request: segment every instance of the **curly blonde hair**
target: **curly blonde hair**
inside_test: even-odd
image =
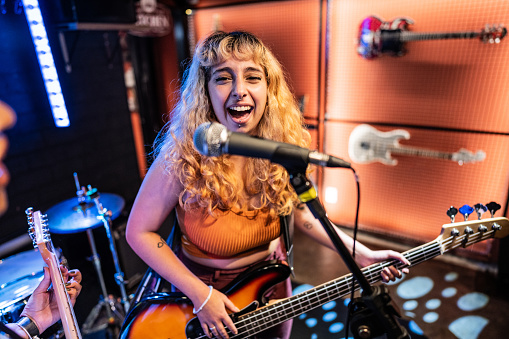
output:
[[[309,133],[305,127],[297,104],[288,86],[281,65],[265,45],[255,36],[246,32],[215,32],[200,42],[197,46],[191,63],[184,73],[180,99],[154,145],[155,156],[164,154],[166,171],[179,179],[184,188],[179,197],[181,206],[186,210],[198,207],[206,209],[211,215],[218,211],[227,211],[243,202],[238,199],[240,195],[236,188],[240,179],[235,176],[229,154],[216,157],[201,156],[193,146],[193,135],[197,127],[204,122],[217,121],[208,96],[207,85],[212,67],[230,58],[237,60],[252,60],[261,66],[265,72],[268,90],[267,107],[254,133],[260,137],[277,141],[308,147],[311,139]],[[249,158],[245,169],[247,181],[243,184],[248,195],[256,198],[256,203],[242,208],[268,211],[271,217],[290,214],[298,198],[290,185],[288,172],[281,166],[262,159]]]

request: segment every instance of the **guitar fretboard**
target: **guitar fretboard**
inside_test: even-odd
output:
[[[405,42],[407,41],[428,40],[451,39],[467,39],[476,38],[480,36],[480,32],[471,31],[469,32],[465,32],[431,33],[418,33],[412,32],[404,31],[400,33],[400,39]]]
[[[397,147],[391,147],[390,149],[391,153],[403,155],[415,156],[419,156],[431,158],[443,159],[448,160],[452,160],[453,154],[454,153],[437,151],[432,150],[416,148],[405,146],[406,147],[399,146]]]

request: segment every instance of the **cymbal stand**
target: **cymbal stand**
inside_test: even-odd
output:
[[[116,302],[113,297],[107,293],[106,287],[100,261],[92,231],[89,227],[86,231],[92,254],[91,259],[97,274],[102,293],[102,297],[98,304],[95,306],[87,317],[82,327],[83,329],[83,334],[93,333],[115,325],[120,328],[125,316],[125,315],[119,312],[121,308],[117,307]],[[80,187],[76,172],[74,176],[77,189],[78,203],[79,211],[85,215],[85,213],[88,207],[87,198],[87,192],[85,187]],[[105,310],[107,319],[106,323],[97,321],[103,308]],[[117,336],[113,333],[111,337],[113,338]]]
[[[87,195],[93,200],[97,208],[99,216],[98,217],[103,223],[105,228],[111,251],[116,272],[114,276],[116,282],[119,286],[122,302],[124,306],[124,310],[127,314],[129,307],[129,301],[126,294],[125,285],[124,274],[120,267],[117,253],[116,248],[113,237],[111,233],[111,228],[112,224],[111,215],[112,215],[111,211],[104,207],[100,201],[100,195],[96,188],[89,187],[87,191]]]

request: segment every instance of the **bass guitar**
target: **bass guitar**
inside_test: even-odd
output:
[[[60,316],[62,325],[66,339],[80,339],[82,338],[69,296],[66,289],[64,279],[61,272],[59,261],[54,249],[47,224],[46,216],[39,211],[34,211],[33,208],[29,208],[25,211],[29,227],[28,232],[33,241],[34,247],[38,248],[44,261],[48,266]]]
[[[392,158],[392,154],[412,156],[418,156],[430,158],[450,160],[457,162],[461,165],[468,163],[483,161],[486,156],[485,152],[481,150],[476,152],[475,154],[465,149],[461,149],[457,152],[451,153],[413,147],[403,146],[399,145],[399,140],[403,139],[407,140],[411,138],[408,131],[400,129],[387,132],[382,132],[377,130],[371,126],[366,124],[361,124],[354,128],[350,135],[348,149],[349,155],[353,162],[365,164],[377,161],[387,165],[396,166],[397,160]]]
[[[255,267],[238,278],[223,291],[242,311],[231,316],[238,331],[236,335],[227,329],[230,338],[245,339],[317,307],[349,294],[354,283],[352,274],[346,275],[280,301],[268,304],[262,297],[267,288],[284,280],[290,275],[290,270],[286,265],[276,262],[265,262]],[[192,314],[193,306],[189,299],[182,294],[157,293],[142,300],[132,308],[125,320],[120,335],[120,339],[203,339],[208,338],[203,332],[198,319]],[[413,266],[426,261],[458,247],[466,247],[485,239],[506,237],[509,232],[509,222],[507,218],[500,217],[481,220],[460,222],[443,225],[441,234],[435,240],[403,253]],[[401,270],[406,266],[395,259],[371,265],[361,270],[371,284],[381,281],[381,272],[385,267],[394,266]],[[359,288],[357,283],[355,289]]]
[[[357,43],[357,53],[362,57],[366,59],[374,59],[384,54],[388,54],[394,56],[403,56],[406,52],[405,47],[405,43],[409,41],[424,40],[451,39],[464,39],[479,38],[482,42],[491,44],[500,43],[507,33],[507,29],[501,25],[488,25],[483,29],[479,31],[452,32],[438,33],[417,33],[408,31],[408,25],[413,24],[413,20],[409,18],[399,17],[389,23],[375,16],[369,16],[362,21],[359,28]]]

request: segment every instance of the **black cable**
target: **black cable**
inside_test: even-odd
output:
[[[356,182],[357,192],[357,200],[355,218],[354,224],[353,239],[352,257],[355,259],[355,252],[357,237],[358,226],[358,222],[360,206],[360,187],[359,178],[357,174],[353,168],[351,168]],[[350,301],[348,305],[348,309],[346,321],[345,326],[345,339],[348,339],[350,318],[350,308],[354,299],[355,287],[355,281],[356,280],[352,279],[352,283]]]

